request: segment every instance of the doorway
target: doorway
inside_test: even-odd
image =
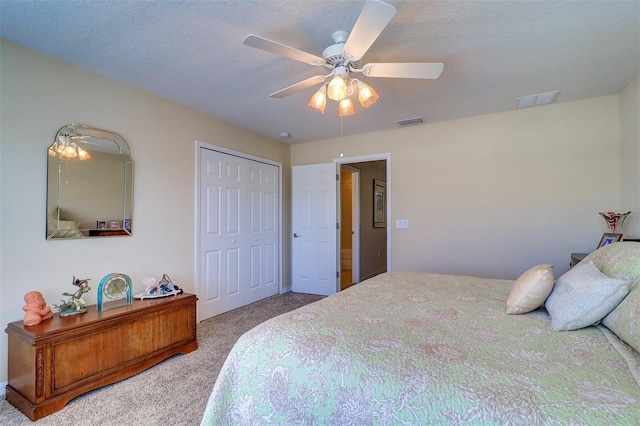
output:
[[[340,163],[340,173],[341,177],[339,207],[340,230],[339,237],[339,265],[341,274],[340,285],[340,290],[344,290],[352,285],[390,270],[389,261],[389,228],[386,219],[390,215],[389,194],[385,193],[384,225],[374,219],[374,204],[375,182],[387,184],[390,175],[388,159],[371,159],[367,158],[362,161],[347,158],[345,163]]]
[[[354,284],[360,282],[359,271],[360,260],[359,256],[360,248],[359,244],[360,236],[360,171],[356,168],[349,165],[341,165],[340,172],[340,259],[340,291],[344,290]]]
[[[343,164],[358,170],[359,178],[359,242],[356,246],[359,252],[359,262],[354,265],[352,258],[352,272],[355,265],[358,269],[358,282],[391,270],[390,228],[386,224],[386,218],[391,217],[390,153],[336,159],[331,163],[322,163],[292,166],[292,196],[291,257],[292,269],[291,290],[295,292],[330,295],[340,291],[341,216],[339,186],[340,171]],[[386,188],[382,202],[374,202],[374,192],[380,183]]]

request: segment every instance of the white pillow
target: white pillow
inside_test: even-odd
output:
[[[533,267],[522,274],[515,282],[509,294],[506,309],[506,314],[522,314],[530,312],[542,306],[553,289],[554,283],[553,265],[545,264]]]
[[[545,304],[551,319],[551,329],[555,331],[573,330],[589,326],[598,322],[608,314],[619,304],[629,291],[630,281],[612,278],[600,272],[591,262],[583,262],[560,277]]]
[[[48,238],[83,238],[84,236],[79,228],[80,222],[75,221],[57,220],[49,220],[48,223],[47,234]]]

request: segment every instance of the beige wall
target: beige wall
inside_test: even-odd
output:
[[[621,156],[622,172],[621,176],[622,188],[622,202],[621,211],[634,211],[633,215],[626,220],[623,230],[627,235],[640,237],[640,218],[637,214],[640,209],[640,74],[621,92],[620,99]]]
[[[343,151],[345,157],[391,152],[391,186],[387,188],[391,198],[391,266],[393,270],[417,270],[509,278],[514,278],[530,267],[540,263],[554,264],[557,276],[567,270],[571,252],[588,252],[596,246],[606,227],[598,211],[621,208],[619,95],[603,97],[398,129],[389,131],[291,146],[293,165],[333,161]],[[410,229],[394,228],[396,219],[409,219]],[[348,119],[345,119],[345,133],[348,133]]]
[[[130,275],[134,283],[134,290],[142,291],[142,276],[168,274],[187,291],[194,292],[195,266],[195,247],[194,228],[196,139],[283,163],[283,235],[289,235],[290,151],[289,146],[239,128],[196,111],[5,41],[0,41],[1,125],[0,173],[1,195],[0,218],[1,243],[0,248],[0,324],[22,319],[23,295],[30,290],[41,290],[49,304],[60,303],[61,293],[71,290],[72,276],[91,279],[92,290],[85,296],[89,304],[95,303],[97,287],[101,278],[111,272],[121,272]],[[71,122],[77,122],[117,132],[127,140],[135,166],[133,237],[58,241],[45,241],[46,165],[46,150],[60,127]],[[7,381],[7,340],[5,332],[0,334],[0,383]],[[289,238],[283,238],[284,251],[283,283],[290,286]]]

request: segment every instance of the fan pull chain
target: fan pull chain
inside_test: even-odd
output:
[[[340,117],[340,140],[339,144],[341,148],[343,145],[343,117]],[[340,156],[341,159],[342,157],[343,159],[344,155],[341,149]]]

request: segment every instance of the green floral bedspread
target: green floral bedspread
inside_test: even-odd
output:
[[[512,316],[504,314],[506,300],[513,281],[421,273],[391,272],[368,280],[340,293],[263,323],[241,337],[225,362],[212,392],[202,420],[203,425],[250,425],[273,424],[306,425],[459,425],[633,425],[640,424],[640,388],[630,373],[628,364],[596,327],[566,332],[551,332],[547,312],[542,308],[530,314]]]

